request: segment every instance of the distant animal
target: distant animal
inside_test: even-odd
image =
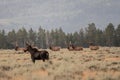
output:
[[[68,46],[68,50],[70,51],[74,51],[72,50],[77,51],[83,50],[83,47],[77,46],[75,46],[72,44]]]
[[[16,41],[14,50],[15,49],[17,51],[24,51],[25,53],[25,48],[22,48],[18,46],[18,42]]]
[[[73,48],[75,49],[73,50],[78,51],[83,50],[83,47],[77,46]]]
[[[24,51],[24,53],[26,49],[24,48],[20,48],[19,46],[15,46],[15,50],[18,51]]]
[[[99,48],[99,46],[90,46],[88,47],[92,50],[98,50]]]
[[[43,63],[45,60],[49,60],[49,55],[48,51],[44,50],[39,51],[37,48],[33,48],[30,44],[26,43],[26,50],[24,51],[28,51],[31,55],[32,62],[35,63],[35,60],[43,60]]]
[[[70,45],[66,48],[70,51],[73,51],[74,49],[74,45]]]
[[[90,43],[89,44],[89,48],[92,50],[98,50],[99,48],[99,46],[94,45],[96,44]]]
[[[58,46],[50,46],[49,49],[53,51],[60,51],[60,47]]]

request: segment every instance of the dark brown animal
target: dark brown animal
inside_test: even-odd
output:
[[[60,47],[58,46],[50,46],[49,49],[53,51],[60,51]]]
[[[43,63],[45,60],[49,60],[49,54],[46,50],[42,50],[40,51],[36,48],[34,48],[30,45],[27,43],[26,42],[26,46],[27,46],[25,51],[28,51],[31,55],[32,62],[35,63],[35,60],[43,60]]]

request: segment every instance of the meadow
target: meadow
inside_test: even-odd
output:
[[[84,48],[83,51],[70,51],[66,49],[62,49],[59,51],[52,51],[48,49],[46,49],[49,53],[50,54],[50,58],[49,60],[44,62],[41,60],[36,61],[35,65],[31,60],[30,54],[27,52],[18,51],[6,49],[7,50],[1,49],[0,52],[0,80],[120,80],[120,47],[100,47],[100,49],[98,50],[91,50],[88,48]]]

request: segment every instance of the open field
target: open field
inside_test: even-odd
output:
[[[120,47],[110,47],[112,48],[105,47],[101,47],[100,49],[96,51],[92,51],[88,48],[84,48],[84,50],[82,51],[69,51],[66,49],[62,49],[59,51],[52,51],[48,49],[47,50],[50,54],[50,58],[49,60],[44,62],[40,60],[36,61],[36,64],[32,63],[30,56],[30,54],[27,54],[23,52],[17,52],[13,50],[0,50],[0,80],[120,80]],[[24,53],[22,54],[17,54],[19,53]]]

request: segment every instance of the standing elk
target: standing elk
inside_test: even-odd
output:
[[[50,46],[49,49],[53,51],[60,51],[60,47],[58,46]]]
[[[33,48],[30,44],[26,43],[26,47],[27,45],[25,52],[28,51],[31,55],[32,62],[35,63],[35,60],[43,60],[43,63],[45,60],[49,60],[49,53],[45,50],[41,50],[40,52],[37,48]]]

